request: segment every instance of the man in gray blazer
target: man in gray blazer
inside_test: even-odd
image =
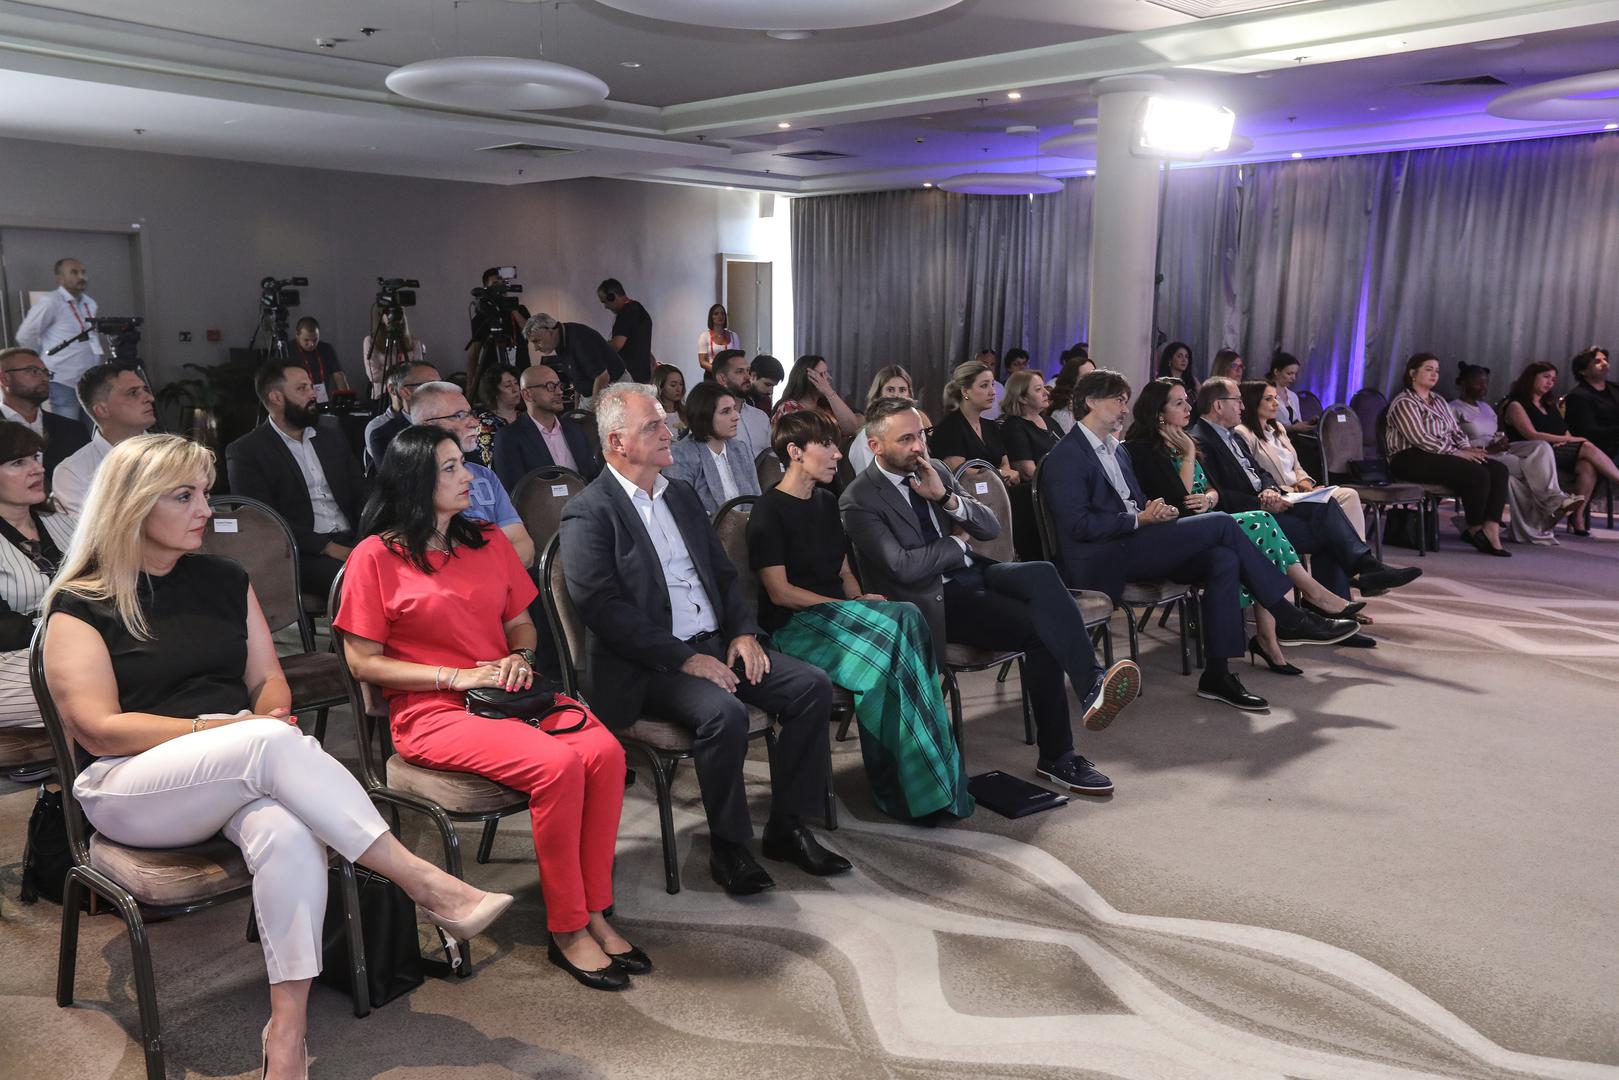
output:
[[[705,509],[711,516],[719,506],[740,495],[761,495],[757,471],[749,443],[738,435],[740,401],[731,391],[713,382],[704,382],[695,387],[686,400],[688,437],[671,445],[673,464],[664,474],[671,479],[685,480],[696,491]]]
[[[928,456],[920,413],[908,399],[885,398],[866,414],[866,433],[875,461],[847,487],[840,502],[845,529],[857,556],[863,588],[893,600],[914,602],[929,620],[941,666],[947,642],[988,649],[1020,650],[1026,654],[1024,680],[1037,730],[1039,775],[1081,794],[1110,795],[1114,785],[1089,760],[1075,753],[1063,677],[1065,671],[1084,706],[1084,725],[1093,730],[1103,729],[1140,692],[1140,670],[1128,659],[1099,672],[1084,622],[1054,566],[1047,562],[999,563],[971,552],[964,537],[993,540],[1001,529],[993,512],[965,492],[942,463]]]
[[[601,721],[613,731],[625,729],[647,712],[693,731],[693,758],[711,834],[711,874],[732,895],[754,894],[774,884],[745,847],[752,834],[742,772],[748,741],[748,704],[763,708],[781,722],[771,757],[772,805],[761,848],[767,858],[792,862],[813,875],[839,874],[851,868],[847,860],[821,847],[802,820],[819,809],[826,785],[831,684],[822,670],[767,648],[737,582],[736,571],[690,486],[659,475],[670,463],[670,435],[650,384],[615,382],[594,399],[606,466],[594,482],[567,503],[560,528],[566,586],[586,626],[585,694]]]

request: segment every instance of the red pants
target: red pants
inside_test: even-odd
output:
[[[394,726],[395,747],[406,761],[433,769],[474,773],[529,795],[532,829],[549,931],[556,933],[574,932],[586,927],[589,914],[612,906],[612,868],[624,793],[625,755],[620,742],[593,716],[582,730],[553,736],[522,722],[476,717],[458,708],[417,715],[412,722]],[[568,727],[578,722],[578,715],[565,713],[545,722],[547,727]]]

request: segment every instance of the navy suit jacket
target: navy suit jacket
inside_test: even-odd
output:
[[[524,476],[536,469],[556,465],[544,440],[531,417],[525,412],[495,434],[493,442],[493,469],[508,491],[513,491]],[[565,440],[582,476],[587,480],[593,480],[602,470],[593,454],[586,433],[573,421],[559,417]]]
[[[1123,550],[1136,537],[1136,521],[1112,485],[1095,450],[1077,424],[1043,460],[1039,475],[1040,495],[1052,519],[1055,535],[1053,561],[1070,587],[1103,591],[1117,602],[1125,585]],[[1121,471],[1138,509],[1148,503],[1135,476],[1127,450],[1121,445],[1116,453]]]
[[[1276,486],[1263,466],[1253,459],[1241,437],[1233,433],[1233,444],[1238,448],[1235,454],[1207,419],[1200,419],[1192,425],[1191,434],[1203,453],[1202,459],[1208,484],[1219,493],[1219,509],[1232,514],[1261,509],[1259,500],[1250,478],[1236,455],[1244,455],[1259,477],[1263,488]]]

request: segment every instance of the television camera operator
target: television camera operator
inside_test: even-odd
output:
[[[370,310],[368,322],[369,330],[362,343],[362,355],[372,401],[380,401],[386,397],[385,379],[388,371],[402,362],[427,363],[427,348],[412,332],[405,309],[416,305],[419,281],[415,279],[378,277],[378,289]]]
[[[483,272],[480,288],[472,290],[471,319],[471,335],[466,347],[467,386],[474,387],[483,367],[489,363],[506,363],[520,371],[530,365],[529,352],[522,330],[531,315],[516,294],[522,292],[522,286],[515,281],[517,271],[515,267],[490,267]]]

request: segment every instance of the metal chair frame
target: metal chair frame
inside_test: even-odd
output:
[[[43,668],[47,622],[42,621],[35,633],[29,667],[31,685],[51,743],[62,791],[64,816],[71,862],[64,882],[56,996],[59,1007],[73,1006],[81,908],[86,890],[107,900],[122,918],[129,939],[140,1024],[140,1036],[148,1080],[166,1080],[166,1065],[154,970],[146,926],[147,919],[163,920],[210,909],[238,899],[251,899],[251,884],[231,888],[209,897],[180,904],[148,905],[140,903],[124,885],[90,865],[87,825],[73,789],[79,770],[72,740],[55,705]],[[341,891],[351,963],[350,977],[354,1016],[362,1019],[371,1012],[357,887],[353,864],[334,853],[333,858],[341,871]]]

